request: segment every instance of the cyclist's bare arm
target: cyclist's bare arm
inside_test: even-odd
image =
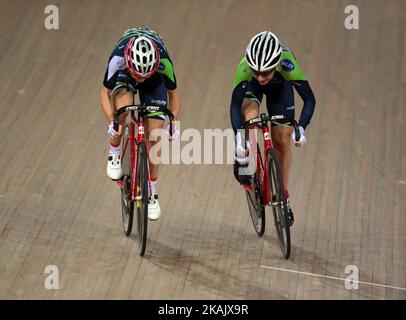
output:
[[[169,108],[172,113],[173,113],[174,117],[175,120],[179,120],[180,106],[180,98],[179,93],[177,89],[173,89],[175,90],[168,90],[169,104]]]
[[[112,106],[111,105],[110,98],[112,90],[109,89],[103,86],[102,86],[100,91],[101,97],[101,107],[104,114],[108,122],[110,122],[114,120],[114,111]]]

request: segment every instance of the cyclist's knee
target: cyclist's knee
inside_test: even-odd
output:
[[[113,98],[113,103],[116,110],[118,110],[122,108],[132,104],[133,102],[133,97],[131,92],[125,89],[120,89],[116,92],[114,93]]]
[[[146,134],[146,135],[149,141],[152,145],[157,143],[161,140],[163,133],[164,135],[163,129],[164,121],[160,119],[148,118],[149,119],[145,122]]]
[[[274,130],[273,134],[273,138],[272,140],[275,148],[279,150],[282,150],[290,148],[290,146],[291,134],[289,130]]]
[[[121,88],[113,91],[113,93],[114,101],[117,102],[123,99],[131,99],[132,102],[132,96],[133,98],[131,91],[127,88]]]

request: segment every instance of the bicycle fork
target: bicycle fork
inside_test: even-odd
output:
[[[140,169],[136,163],[136,159],[138,159],[139,151],[138,144],[145,141],[144,129],[144,125],[143,121],[137,122],[138,132],[137,139],[137,143],[135,143],[135,125],[132,121],[130,125],[131,127],[130,133],[132,144],[131,157],[131,161],[132,167],[134,171],[132,175],[131,187],[132,193],[131,191],[131,196],[133,201],[137,201],[137,207],[138,205],[138,201],[142,200],[143,195],[138,195],[138,186],[137,182],[138,170]]]

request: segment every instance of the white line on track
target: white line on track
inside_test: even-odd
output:
[[[263,268],[271,269],[276,270],[293,273],[295,273],[307,275],[317,277],[327,278],[337,280],[346,281],[347,279],[346,278],[342,278],[329,276],[299,271],[281,268],[279,268],[268,266],[260,266]],[[359,281],[351,279],[351,282],[363,284],[388,288],[399,290],[406,291],[406,288],[398,287],[374,283]]]

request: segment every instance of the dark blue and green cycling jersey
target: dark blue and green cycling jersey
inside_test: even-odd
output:
[[[249,100],[254,101],[260,105],[265,94],[268,113],[271,115],[285,115],[291,118],[295,118],[295,108],[293,86],[302,99],[304,103],[300,117],[299,125],[306,129],[312,117],[314,110],[316,101],[307,79],[302,70],[298,64],[294,55],[288,48],[284,47],[280,63],[277,67],[274,75],[270,82],[265,85],[261,85],[253,76],[252,70],[244,57],[238,65],[235,79],[233,85],[233,90],[230,111],[231,120],[234,131],[241,128],[244,121],[241,111],[241,107],[244,102]],[[276,122],[272,125],[279,125]]]
[[[158,47],[160,55],[160,64],[156,73],[149,78],[145,80],[141,87],[147,87],[155,88],[163,82],[167,90],[172,90],[176,89],[177,85],[173,64],[170,58],[167,50],[162,39],[157,32],[147,28],[133,28],[125,31],[124,33],[115,46],[108,62],[108,66],[104,78],[103,85],[107,88],[112,90],[116,87],[122,85],[127,81],[131,81],[132,86],[136,88],[141,85],[131,80],[131,78],[126,70],[124,56],[124,49],[130,38],[135,37],[146,36],[151,39],[154,40]]]

